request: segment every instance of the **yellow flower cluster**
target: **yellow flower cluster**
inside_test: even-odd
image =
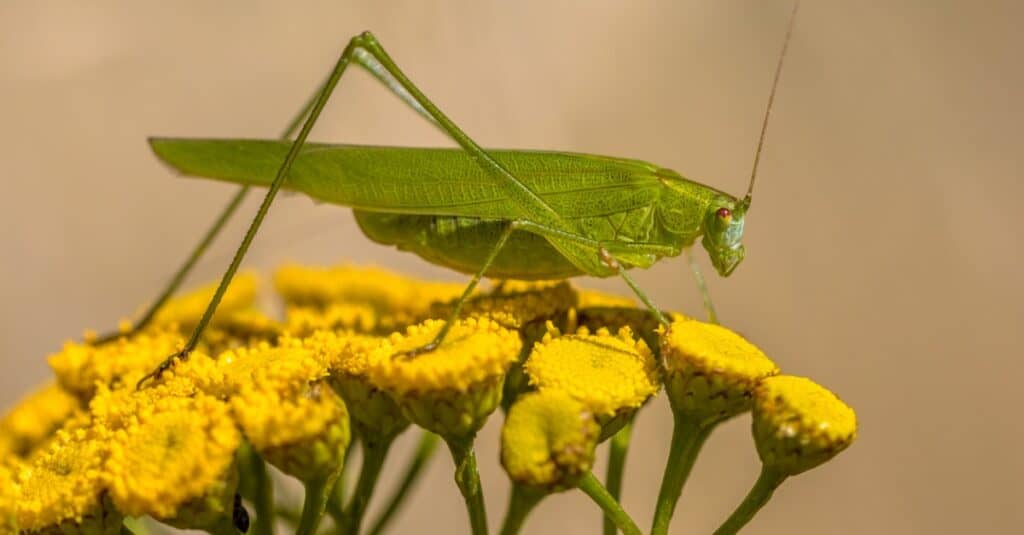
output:
[[[663,375],[672,406],[711,418],[755,408],[755,428],[762,457],[801,470],[793,451],[811,451],[819,463],[853,440],[856,424],[851,410],[809,385],[775,375],[779,369],[755,347],[727,329],[677,316],[664,334],[647,311],[635,308],[630,299],[576,289],[566,282],[500,282],[471,296],[454,322],[446,324],[464,285],[415,281],[382,270],[350,267],[318,268],[289,265],[278,271],[273,281],[284,302],[285,318],[278,320],[255,309],[257,278],[250,273],[235,280],[198,350],[140,391],[134,387],[140,378],[181,347],[209,301],[213,286],[173,299],[146,328],[103,344],[69,342],[49,359],[57,382],[32,394],[0,420],[0,531],[104,530],[119,526],[123,516],[149,516],[177,527],[221,531],[237,510],[238,450],[245,444],[278,469],[303,481],[321,480],[342,468],[352,426],[367,440],[392,438],[412,423],[438,434],[471,456],[472,438],[506,397],[501,460],[516,483],[546,492],[574,487],[591,470],[596,444],[615,433],[661,388]],[[443,331],[443,343],[432,346]]]

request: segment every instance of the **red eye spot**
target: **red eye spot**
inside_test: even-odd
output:
[[[727,219],[731,217],[731,212],[728,208],[724,207],[717,209],[716,215],[720,218],[723,219]]]

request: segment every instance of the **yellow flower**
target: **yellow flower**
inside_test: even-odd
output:
[[[602,440],[614,434],[646,400],[655,394],[660,386],[657,364],[645,342],[634,340],[629,328],[623,328],[616,336],[603,329],[593,334],[583,327],[575,335],[557,336],[557,332],[548,333],[542,342],[537,344],[524,367],[530,378],[530,384],[539,389],[560,389],[581,402],[596,415],[604,430]]]
[[[277,390],[258,383],[244,387],[231,401],[234,416],[254,449],[267,461],[282,471],[304,482],[312,481],[337,472],[341,469],[350,437],[348,412],[340,397],[322,382],[293,387],[288,391]]]
[[[276,346],[263,342],[251,347],[243,347],[227,351],[219,355],[212,366],[183,367],[182,373],[195,382],[206,385],[204,389],[221,397],[236,395],[244,389],[253,389],[273,391],[280,393],[292,392],[327,376],[327,366],[323,359],[308,348],[302,346],[302,340],[291,338],[282,338]]]
[[[120,511],[131,516],[148,515],[180,528],[210,528],[222,523],[231,514],[237,478],[234,466],[234,455],[240,444],[240,437],[226,404],[210,396],[199,393],[189,396],[180,396],[183,392],[162,385],[129,393],[109,394],[115,398],[108,401],[98,399],[94,406],[106,403],[122,403],[117,409],[102,412],[106,417],[105,423],[115,427],[109,453],[103,472],[112,501]],[[121,412],[125,406],[135,409],[131,418]],[[133,398],[125,404],[124,396]]]
[[[356,303],[331,303],[322,307],[303,305],[289,305],[286,309],[285,329],[291,336],[300,337],[310,336],[319,331],[351,331],[363,334],[373,334],[383,331],[394,331],[395,318],[387,315],[371,305]]]
[[[141,333],[128,338],[122,338],[101,346],[71,342],[67,342],[61,352],[51,355],[48,359],[60,385],[65,389],[83,400],[87,400],[95,394],[97,383],[108,385],[124,382],[126,375],[140,375],[153,369],[165,359],[183,346],[184,340],[177,331],[154,330]]]
[[[382,440],[394,437],[408,426],[409,422],[391,397],[372,383],[367,375],[369,353],[381,344],[381,338],[352,334],[341,334],[323,331],[308,338],[302,343],[314,351],[330,370],[329,384],[343,398],[352,418],[352,423],[363,437]]]
[[[121,514],[103,500],[102,464],[107,451],[105,437],[90,430],[80,430],[72,432],[61,430],[45,451],[39,451],[21,467],[15,479],[17,488],[17,524],[21,530],[81,533],[107,533],[121,524]]]
[[[12,455],[24,456],[55,432],[68,419],[81,409],[78,400],[59,386],[51,383],[29,394],[0,419],[0,459]]]
[[[662,338],[662,353],[665,364],[666,376],[666,390],[674,411],[702,424],[721,421],[751,409],[751,393],[759,382],[778,373],[778,367],[759,349],[734,332],[718,325],[694,320],[676,319]]]
[[[342,400],[321,382],[327,376],[326,355],[317,353],[298,339],[282,338],[278,346],[261,343],[251,348],[241,348],[223,353],[210,365],[193,368],[183,367],[182,376],[201,384],[206,391],[229,398],[234,418],[253,447],[267,460],[283,471],[305,481],[317,474],[340,467],[349,440],[348,415]]]
[[[532,322],[543,322],[549,320],[561,323],[558,319],[577,304],[578,296],[568,281],[502,281],[490,292],[473,297],[466,301],[461,311],[461,317],[482,316],[490,318],[507,328],[519,329]],[[454,302],[434,303],[429,315],[436,318],[447,318],[453,309]]]
[[[857,433],[856,413],[833,393],[807,378],[784,375],[764,379],[754,392],[753,431],[759,454],[766,467],[774,469],[785,475],[795,475],[824,463],[846,448],[855,440]]]
[[[501,437],[501,462],[509,476],[515,483],[549,491],[563,490],[575,487],[581,477],[590,472],[594,459],[594,454],[600,430],[592,415],[583,405],[561,390],[548,389],[523,395],[513,404],[503,425]]]
[[[521,345],[519,335],[488,319],[471,318],[454,323],[442,345],[433,351],[415,356],[404,355],[408,351],[419,348],[432,341],[445,322],[438,320],[429,320],[409,328],[402,334],[397,333],[382,342],[369,354],[367,374],[373,384],[389,392],[396,400],[408,418],[419,425],[450,440],[465,440],[472,437],[500,402],[502,381],[507,370],[517,358]]]
[[[198,323],[213,296],[218,285],[218,281],[171,299],[161,307],[153,320],[153,326],[175,326],[189,333]],[[251,309],[255,303],[259,282],[258,276],[252,272],[241,272],[234,277],[223,297],[211,322],[215,327],[221,321],[237,312]]]
[[[373,307],[378,311],[396,315],[404,313],[411,317],[423,314],[433,301],[445,301],[459,296],[465,286],[459,283],[438,283],[413,280],[383,269],[342,266],[321,268],[287,265],[279,268],[274,277],[275,287],[289,305],[299,305],[321,307],[334,303],[365,304]]]

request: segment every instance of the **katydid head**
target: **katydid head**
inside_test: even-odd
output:
[[[745,252],[742,240],[747,203],[723,199],[723,203],[718,203],[705,216],[702,245],[706,250],[716,271],[723,277],[729,276],[739,263],[743,260]]]

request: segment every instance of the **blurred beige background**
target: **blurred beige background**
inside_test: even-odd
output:
[[[651,160],[721,189],[742,194],[790,4],[755,0],[652,2],[92,2],[7,2],[0,3],[0,153],[3,189],[0,213],[0,405],[7,406],[48,375],[44,357],[86,327],[107,328],[154,295],[233,191],[226,185],[174,178],[146,150],[146,135],[274,136],[328,69],[351,34],[371,28],[423,90],[484,146],[584,151]],[[748,533],[1010,533],[1024,522],[1019,396],[1022,374],[1022,169],[1024,10],[1018,2],[804,2],[778,96],[747,234],[748,258],[730,279],[710,278],[723,321],[760,343],[789,373],[808,375],[836,391],[860,413],[860,441],[830,464],[789,481],[748,529]],[[315,264],[351,260],[447,279],[461,278],[409,256],[371,244],[359,234],[347,211],[291,196],[276,204],[246,263],[268,270],[289,258]],[[745,416],[722,428],[708,443],[680,504],[675,533],[706,533],[724,519],[754,480],[758,466]],[[417,145],[450,144],[361,73],[346,77],[313,137],[318,140]],[[649,522],[670,434],[667,404],[662,396],[643,413],[629,461],[625,505],[644,527]],[[439,457],[396,532],[463,533],[467,526],[448,458]],[[595,533],[600,515],[582,495],[569,493],[545,501],[529,521],[529,533]],[[665,307],[699,313],[699,301],[683,261],[676,259],[637,276]],[[507,488],[496,457],[497,417],[479,439],[492,524],[503,514]],[[192,279],[201,282],[220,275],[244,227],[238,220]],[[626,291],[619,281],[583,281],[594,286]]]

